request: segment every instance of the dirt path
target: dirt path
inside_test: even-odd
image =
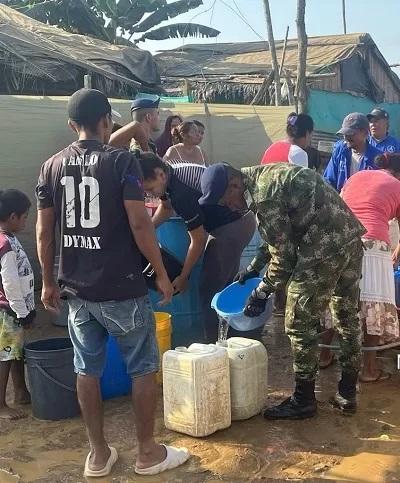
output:
[[[155,478],[134,476],[135,435],[133,428],[133,417],[129,398],[121,398],[105,403],[106,431],[109,442],[119,450],[120,458],[111,477],[97,480],[101,483],[147,482],[152,483],[211,483],[223,481],[232,483],[266,481],[341,481],[367,483],[400,481],[400,416],[399,405],[400,377],[394,366],[395,353],[391,352],[385,361],[386,365],[395,374],[390,380],[374,385],[362,385],[360,397],[360,409],[357,415],[350,418],[339,415],[328,406],[327,401],[335,390],[338,373],[338,367],[332,367],[321,374],[318,385],[319,415],[312,420],[295,422],[266,422],[260,417],[232,424],[231,428],[204,439],[194,439],[164,429],[161,408],[161,393],[156,425],[157,435],[162,442],[189,447],[194,457],[182,468]],[[42,422],[30,418],[17,422],[0,422],[0,482],[83,483],[82,466],[88,450],[85,432],[80,418],[59,422]],[[277,318],[269,329],[266,340],[270,358],[269,377],[270,392],[268,402],[273,403],[290,394],[292,385],[291,361],[287,338],[283,335],[282,320]],[[34,339],[63,334],[63,330],[50,325],[48,319],[42,318],[39,326],[29,336]]]

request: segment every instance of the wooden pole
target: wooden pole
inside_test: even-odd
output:
[[[90,74],[86,74],[88,75],[84,75],[84,87],[88,89],[91,89],[92,87],[92,78]]]
[[[297,71],[296,94],[296,104],[298,112],[305,112],[306,108],[307,95],[306,78],[307,50],[307,43],[308,43],[305,26],[305,14],[306,0],[297,0],[297,16],[296,20],[298,39],[298,56]]]
[[[273,71],[271,71],[268,76],[264,80],[258,92],[253,99],[250,104],[251,105],[257,105],[266,95],[271,84],[273,80]]]
[[[282,56],[279,70],[279,74],[281,77],[284,65],[285,57],[286,57],[286,53],[288,38],[289,30],[289,26],[287,26],[286,32],[283,49],[282,54]]]
[[[281,87],[280,82],[279,67],[277,58],[273,32],[272,22],[269,3],[269,0],[263,0],[266,21],[268,38],[269,47],[271,54],[271,60],[272,68],[274,72],[275,96],[275,105],[277,106],[281,105]]]
[[[346,0],[342,0],[342,8],[343,26],[344,33],[346,36],[347,32],[346,17]]]

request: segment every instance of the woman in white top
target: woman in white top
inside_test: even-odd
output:
[[[174,164],[179,163],[192,163],[202,165],[208,165],[208,157],[199,145],[199,135],[198,128],[193,121],[185,121],[173,130],[173,137],[174,145],[168,149],[163,159],[167,162]]]

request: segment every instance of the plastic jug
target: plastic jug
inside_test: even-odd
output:
[[[260,413],[265,404],[267,392],[268,358],[267,351],[263,344],[256,340],[238,337],[234,337],[227,340],[224,346],[229,356],[232,420],[242,420],[250,418]]]
[[[181,347],[167,351],[163,358],[164,423],[168,429],[197,437],[207,436],[219,430],[227,428],[231,425],[231,408],[228,352],[223,348],[214,345],[198,344],[193,344],[187,348]]]

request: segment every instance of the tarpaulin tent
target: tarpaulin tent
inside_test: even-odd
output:
[[[92,74],[92,86],[99,89],[108,95],[118,97],[131,97],[139,90],[150,92],[160,92],[160,79],[157,67],[151,54],[134,46],[120,46],[86,36],[69,33],[59,28],[41,23],[4,5],[0,5],[0,94],[20,94],[63,95],[70,94],[83,85],[84,74]]]
[[[74,133],[68,128],[66,110],[68,98],[59,97],[0,96],[2,115],[0,119],[0,129],[2,136],[0,189],[15,188],[25,191],[35,206],[34,192],[41,164],[53,154],[60,150],[75,139]],[[214,105],[161,103],[162,126],[168,114],[179,113],[186,119],[198,119],[206,125],[206,134],[203,145],[212,161],[226,161],[237,167],[258,164],[265,149],[272,142],[285,136],[286,119],[292,107],[264,107],[254,106]],[[27,229],[21,235],[21,239],[34,263],[36,275],[39,273],[36,258],[34,227],[36,215],[33,207],[28,222]],[[128,122],[130,118],[130,102],[125,100],[111,100],[112,105],[123,117],[123,123]]]

